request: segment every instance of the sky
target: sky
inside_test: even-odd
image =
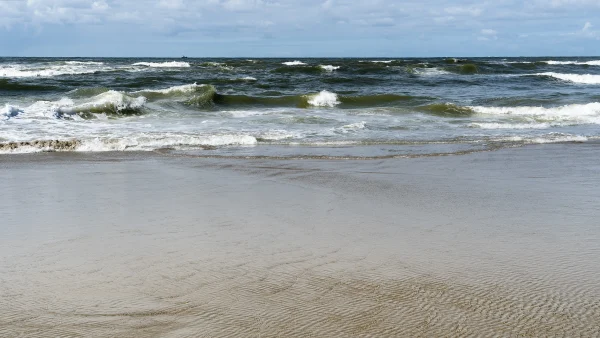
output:
[[[0,56],[165,57],[319,57],[350,57],[505,56],[600,56],[600,0],[498,0],[494,1],[428,0],[415,1],[369,0],[120,0],[0,0]]]

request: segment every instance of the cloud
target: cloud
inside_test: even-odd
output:
[[[483,11],[481,8],[474,6],[467,6],[463,7],[457,6],[453,6],[455,7],[448,7],[444,8],[444,12],[454,16],[471,16],[476,17],[481,15]]]
[[[24,51],[35,50],[36,46],[28,43],[27,37],[44,36],[44,40],[34,43],[52,45],[74,43],[64,37],[65,32],[72,32],[82,39],[92,41],[98,50],[122,51],[112,48],[119,40],[137,54],[141,52],[137,46],[147,42],[149,50],[171,51],[180,48],[188,55],[206,53],[222,48],[218,55],[228,55],[227,51],[242,50],[259,53],[293,54],[297,52],[343,51],[347,53],[418,55],[434,53],[452,54],[454,50],[461,54],[491,53],[489,48],[498,53],[515,51],[501,44],[477,44],[465,47],[467,41],[521,40],[523,51],[543,50],[547,54],[549,50],[565,51],[582,39],[597,39],[600,35],[593,23],[600,22],[600,0],[504,0],[486,1],[464,0],[375,0],[366,1],[348,0],[193,0],[0,0],[0,54],[3,45],[19,46]],[[258,49],[250,42],[264,40],[269,37],[270,48]],[[600,54],[598,43],[583,47],[586,53]]]
[[[497,35],[497,31],[493,29],[481,29],[479,33],[481,34],[476,38],[480,41],[485,41],[496,40],[498,39]]]
[[[592,28],[594,27],[590,22],[586,22],[581,30],[577,32],[573,33],[573,35],[579,36],[587,38],[594,38],[600,40],[600,32]]]

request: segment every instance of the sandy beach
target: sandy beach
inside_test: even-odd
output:
[[[600,143],[590,142],[583,144],[550,144],[461,155],[371,160],[263,159],[233,159],[157,153],[55,153],[0,155],[0,190],[4,199],[0,206],[0,336],[7,337],[467,337],[471,336],[534,337],[548,336],[593,337],[600,335]]]

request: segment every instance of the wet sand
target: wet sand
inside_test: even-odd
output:
[[[4,199],[0,206],[0,337],[225,337],[238,336],[333,337],[543,336],[600,337],[600,147],[599,143],[546,145],[454,156],[357,161],[321,160],[217,159],[149,153],[0,155],[0,190]]]

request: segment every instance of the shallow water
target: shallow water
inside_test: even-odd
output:
[[[544,145],[454,156],[359,161],[335,160],[212,159],[171,153],[164,155],[138,153],[6,155],[0,159],[0,188],[6,198],[0,209],[0,336],[137,336],[184,337],[213,336],[574,336],[591,337],[600,335],[600,229],[596,226],[600,210],[600,166],[597,143]]]
[[[311,151],[321,154],[337,147],[370,146],[376,154],[392,149],[397,154],[410,154],[415,145],[435,154],[438,146],[494,149],[533,143],[583,142],[600,138],[600,58],[582,58],[366,59],[126,59],[0,58],[0,143],[0,153],[23,153],[45,151],[136,151],[163,149],[205,152],[214,155],[251,153],[261,156],[279,149],[283,151],[274,157],[296,152],[303,155]],[[50,140],[64,141],[60,143],[39,142]]]

